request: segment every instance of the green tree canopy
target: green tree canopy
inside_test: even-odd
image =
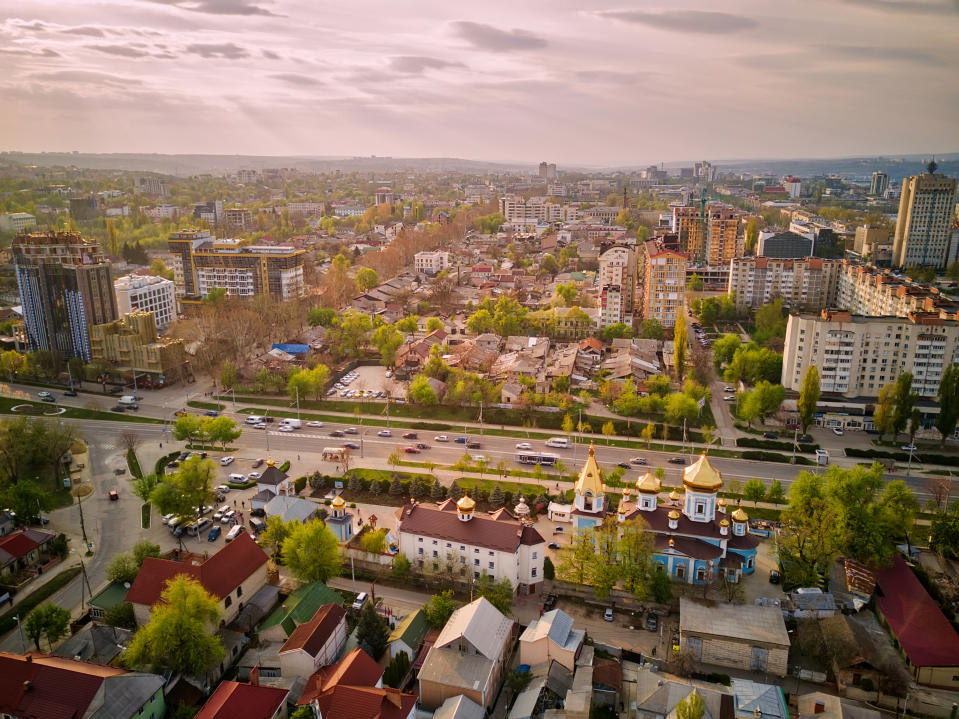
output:
[[[368,267],[362,267],[357,272],[355,276],[356,285],[360,292],[365,292],[375,287],[379,284],[379,280],[377,272],[373,269]]]
[[[282,553],[283,561],[297,579],[303,582],[326,581],[339,572],[341,561],[337,538],[329,528],[318,518],[305,523],[295,523],[291,526],[289,534],[282,544]]]
[[[447,589],[440,593],[432,595],[430,599],[424,607],[427,618],[431,626],[438,628],[444,627],[453,613],[462,604],[453,598],[452,590]]]
[[[806,434],[807,428],[813,424],[818,405],[820,394],[820,382],[818,369],[816,365],[812,364],[807,368],[797,402],[797,406],[802,432]]]
[[[197,455],[183,462],[177,472],[162,479],[154,490],[150,500],[163,515],[171,513],[181,517],[193,517],[196,510],[202,511],[203,507],[211,504],[214,499],[213,487],[217,474],[216,464],[211,459],[202,459]]]
[[[70,611],[51,603],[47,602],[42,604],[28,614],[23,624],[24,633],[34,642],[37,651],[40,651],[40,639],[45,637],[51,652],[56,641],[68,633],[68,627],[70,620]]]
[[[361,610],[357,626],[357,641],[377,662],[385,650],[389,640],[390,632],[385,620],[377,612],[372,602],[367,602]]]
[[[438,398],[435,391],[429,382],[428,378],[425,375],[421,374],[416,376],[410,384],[408,394],[411,401],[416,404],[426,406],[432,406],[438,404]]]
[[[647,318],[641,323],[640,332],[640,338],[649,339],[662,340],[664,336],[664,330],[662,324],[656,318]]]

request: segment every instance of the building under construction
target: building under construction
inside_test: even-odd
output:
[[[158,338],[153,312],[133,311],[120,320],[94,326],[90,330],[90,340],[93,359],[105,361],[122,373],[129,372],[135,375],[139,383],[145,386],[160,386],[172,384],[189,376],[190,371],[183,339]]]
[[[12,244],[13,263],[22,307],[27,340],[31,349],[59,352],[66,358],[79,357],[87,361],[91,359],[89,326],[115,321],[118,316],[110,263],[105,257],[96,241],[84,239],[79,232],[23,233],[16,236]]]

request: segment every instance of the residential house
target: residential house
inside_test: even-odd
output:
[[[582,629],[573,629],[573,618],[561,610],[554,609],[531,621],[520,637],[520,663],[532,666],[553,660],[557,661],[572,672],[574,670],[576,661],[582,651],[586,632]]]
[[[508,663],[510,647],[514,638],[514,622],[501,614],[486,598],[481,597],[471,603],[457,609],[452,615],[429,652],[418,677],[420,705],[428,709],[437,709],[446,699],[461,694],[489,710],[498,694],[499,686]]]
[[[576,360],[576,367],[580,372],[590,373],[599,365],[603,357],[604,345],[599,339],[591,337],[580,340],[578,347],[578,352]]]
[[[0,537],[0,578],[7,578],[25,571],[36,572],[37,568],[41,561],[41,557],[46,551],[48,543],[54,539],[55,535],[45,531],[28,528],[12,532]]]
[[[498,352],[503,342],[501,337],[493,333],[484,333],[476,336],[473,341],[475,345],[484,349]]]
[[[578,345],[571,344],[566,346],[556,348],[546,363],[543,378],[542,388],[536,387],[538,392],[549,392],[553,387],[553,383],[560,378],[570,378],[571,384],[579,351]]]
[[[161,719],[165,716],[164,679],[156,674],[142,673],[34,652],[23,655],[0,651],[0,716],[22,719],[44,719],[82,717],[86,719]]]
[[[255,673],[250,684],[231,681],[222,681],[193,719],[286,719],[288,715],[287,702],[289,695],[288,689],[259,685],[258,677]]]
[[[742,670],[763,672],[782,677],[786,675],[790,640],[780,608],[747,605],[719,604],[708,606],[682,596],[680,602],[680,651],[688,652],[698,662]]]
[[[277,468],[272,457],[267,459],[267,466],[257,480],[257,493],[250,499],[251,509],[265,509],[267,504],[275,497],[279,495],[294,496],[295,492],[294,482],[288,475]]]
[[[357,648],[337,663],[323,668],[309,677],[298,701],[299,706],[310,705],[318,719],[414,719],[416,715],[416,696],[382,685],[383,669],[361,649]]]
[[[401,652],[406,652],[411,662],[416,656],[420,646],[430,627],[425,611],[421,608],[407,615],[390,634],[388,647],[391,660]]]
[[[285,642],[298,625],[308,622],[324,604],[343,602],[342,598],[338,593],[326,586],[323,582],[317,581],[298,588],[283,600],[282,605],[278,607],[264,620],[259,629],[260,638],[264,641]]]
[[[51,653],[56,656],[87,662],[91,662],[105,666],[112,665],[123,650],[132,640],[134,632],[128,629],[91,622],[57,646]]]
[[[312,501],[282,494],[277,494],[264,507],[267,517],[280,516],[285,522],[295,520],[306,523],[316,515],[319,505]]]
[[[484,572],[497,580],[508,579],[519,594],[535,594],[543,578],[543,565],[545,554],[545,540],[530,522],[518,519],[505,508],[486,514],[476,514],[474,500],[465,496],[456,502],[449,498],[438,505],[413,502],[398,510],[398,547],[418,568],[438,571],[441,563],[450,562],[461,564],[460,575],[466,578],[471,572],[475,580]]]
[[[887,625],[903,655],[915,681],[922,684],[955,690],[959,688],[959,635],[902,557],[896,554],[891,566],[877,573],[877,582],[880,595],[876,600],[876,608],[881,620]]]
[[[168,581],[180,575],[186,575],[198,581],[206,591],[213,595],[218,601],[222,617],[220,628],[234,621],[246,602],[266,584],[268,556],[246,532],[242,534],[204,561],[196,560],[184,561],[149,557],[145,560],[126,596],[126,601],[132,603],[138,626],[146,624],[153,606],[159,602]]]
[[[103,619],[106,613],[120,604],[124,603],[127,592],[129,588],[120,582],[108,582],[99,588],[97,592],[90,597],[87,603],[89,607],[90,617],[95,620],[99,619]]]
[[[279,656],[282,674],[290,677],[311,675],[321,667],[334,663],[342,651],[347,639],[346,611],[341,605],[330,603],[319,608],[313,618],[306,622],[297,626],[279,651]]]
[[[486,719],[486,710],[464,695],[460,694],[446,699],[443,703],[433,714],[433,719]]]
[[[879,711],[860,705],[847,703],[836,696],[820,692],[812,692],[798,696],[798,719],[878,719],[882,716]]]
[[[505,404],[514,404],[520,397],[526,389],[525,386],[516,382],[509,381],[504,383],[501,390],[501,402]]]

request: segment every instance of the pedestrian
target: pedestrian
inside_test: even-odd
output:
[[[300,456],[298,453],[297,458],[297,460],[300,461]]]
[[[236,508],[237,504],[236,500],[234,498],[233,503],[233,507]]]
[[[245,510],[245,501],[241,501],[241,505]]]

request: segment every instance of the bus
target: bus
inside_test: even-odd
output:
[[[519,452],[516,456],[516,461],[521,464],[550,466],[554,466],[561,459],[558,455],[550,453],[541,453],[533,451]]]

